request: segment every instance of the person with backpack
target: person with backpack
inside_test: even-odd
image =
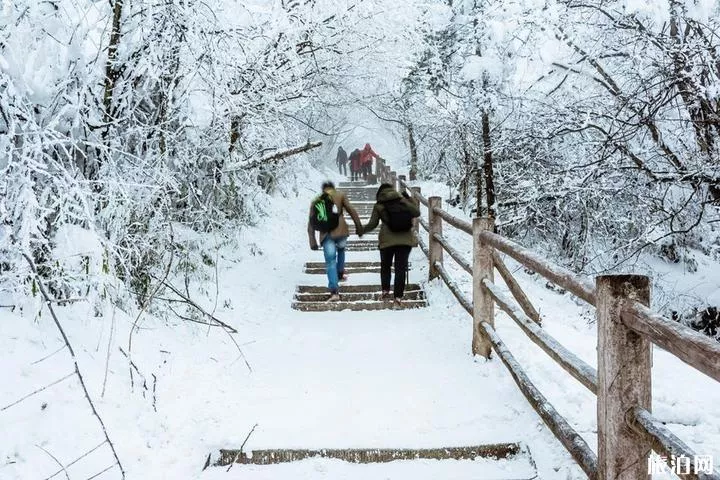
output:
[[[420,210],[405,191],[402,195],[389,184],[383,182],[377,190],[376,199],[369,222],[362,229],[362,233],[366,233],[376,228],[381,220],[382,224],[379,234],[379,245],[381,264],[381,284],[383,300],[390,300],[390,291],[391,269],[394,261],[394,269],[393,308],[401,308],[406,282],[409,255],[412,248],[417,245],[417,239],[413,230],[413,219],[420,216]]]
[[[320,245],[323,249],[328,280],[328,287],[330,294],[328,301],[339,301],[339,281],[346,280],[348,276],[344,274],[346,241],[349,235],[349,228],[343,216],[344,210],[349,213],[355,225],[357,234],[361,237],[363,233],[360,218],[344,193],[336,190],[333,182],[327,181],[322,184],[322,193],[312,201],[310,208],[307,228],[311,250],[318,250]],[[319,231],[319,245],[316,239],[315,231]]]
[[[354,149],[351,153],[349,159],[350,163],[351,177],[351,181],[359,180],[360,176],[361,168],[361,153],[359,149]]]
[[[372,162],[373,158],[377,159],[379,157],[373,150],[369,143],[366,143],[363,149],[360,154],[360,162],[362,174],[364,179],[367,180],[368,175],[372,174]]]
[[[340,174],[347,176],[347,170],[348,156],[345,150],[340,146],[337,153],[336,159],[336,163],[338,167]]]

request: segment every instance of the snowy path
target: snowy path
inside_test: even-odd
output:
[[[523,441],[515,426],[521,398],[503,376],[502,366],[476,364],[469,353],[469,324],[448,321],[446,310],[433,308],[401,311],[305,313],[287,310],[275,318],[273,332],[244,348],[254,367],[245,392],[235,399],[242,406],[242,416],[224,420],[223,431],[228,429],[228,422],[235,423],[235,442],[249,430],[249,419],[259,425],[245,448],[425,448]],[[238,478],[268,478],[262,472],[269,470],[290,471],[288,466],[258,467],[236,465],[230,472],[237,471]],[[488,476],[482,478],[530,478],[533,469],[524,461],[511,463],[501,476]],[[452,477],[457,468],[472,473],[472,466],[434,467],[446,478],[481,478],[476,475],[490,467],[488,461],[474,465],[475,475]],[[396,467],[342,466],[341,470],[385,473],[383,478],[405,478],[389,475]],[[376,274],[352,275],[348,284],[378,283]],[[324,283],[325,276],[303,275],[302,284]],[[351,253],[353,260],[373,260],[377,252]],[[422,252],[416,249],[411,260],[422,263]],[[411,281],[420,281],[418,273],[411,271]],[[238,447],[240,443],[226,442],[224,448]],[[336,465],[336,461],[317,461],[321,464]],[[473,462],[452,461],[453,465]],[[240,471],[256,472],[256,477]]]
[[[538,430],[538,422],[500,363],[473,359],[470,353],[471,324],[465,315],[443,305],[418,310],[305,313],[289,310],[291,293],[284,289],[288,303],[266,318],[269,329],[244,350],[254,367],[243,392],[237,399],[242,415],[223,419],[222,430],[235,432],[231,438],[217,441],[223,448],[238,448],[253,424],[259,424],[244,449],[279,448],[427,448],[512,442],[526,442],[532,437],[539,439],[529,449],[544,451],[549,440],[548,433]],[[295,471],[291,465],[259,466],[236,465],[231,469],[241,478],[282,478],[282,472],[300,472],[307,467],[309,478],[406,478],[413,471],[424,471],[429,475],[416,478],[532,478],[537,472],[525,456],[505,462],[431,461],[395,462],[391,465],[343,465],[329,459],[299,462]],[[425,258],[418,248],[411,254],[411,282],[422,282],[426,279]],[[321,261],[322,253],[308,251],[303,237],[291,249],[299,259]],[[379,284],[378,274],[356,274],[349,277],[348,285]],[[306,285],[325,285],[325,275],[295,275],[295,283]],[[348,261],[378,261],[378,251],[348,252]],[[212,468],[202,478],[225,478]],[[561,460],[570,469],[574,468],[569,458]],[[538,466],[554,473],[546,464]]]
[[[114,332],[110,327],[111,312],[99,319],[85,303],[58,309],[79,355],[80,366],[131,480],[150,479],[252,480],[269,479],[522,479],[534,477],[551,480],[584,478],[581,471],[528,405],[499,360],[486,361],[470,356],[471,320],[440,281],[425,285],[429,308],[401,311],[305,313],[290,308],[296,284],[324,284],[324,276],[301,273],[305,261],[322,261],[322,253],[309,251],[305,231],[306,200],[314,192],[302,191],[297,197],[273,199],[267,210],[273,213],[259,227],[239,231],[237,241],[216,250],[205,246],[217,261],[217,283],[208,280],[193,286],[208,309],[240,331],[235,337],[251,366],[251,373],[227,334],[171,317],[165,321],[148,316],[133,343],[133,360],[148,379],[157,374],[157,412],[153,411],[151,396],[129,386],[127,363],[116,347],[126,346],[128,327],[134,319],[116,311]],[[66,464],[101,442],[101,433],[74,381],[57,385],[0,414],[0,422],[7,435],[0,436],[0,479],[44,479],[59,469],[55,461],[34,445],[40,445]],[[521,441],[528,448],[536,467],[524,461],[510,462],[424,460],[374,465],[354,465],[332,460],[311,460],[275,466],[234,465],[228,474],[223,467],[200,471],[207,455],[222,448],[238,448],[254,425],[258,425],[244,449],[281,448],[420,448]],[[654,413],[698,452],[720,458],[720,419],[713,415],[720,400],[718,385],[656,348],[654,368]],[[58,349],[56,334],[47,315],[34,320],[5,311],[0,322],[0,361],[11,381],[0,383],[0,405],[5,405],[71,371],[63,351],[40,363],[33,363]],[[498,332],[541,391],[592,446],[596,445],[595,398],[536,348],[506,316],[498,312],[496,322]],[[595,333],[591,311],[564,295],[548,290],[539,278],[518,272],[518,280],[542,313],[546,330],[588,363],[596,364]],[[68,469],[71,478],[88,478],[109,465],[108,448],[101,448]],[[413,250],[410,282],[424,282],[428,265],[419,249]],[[470,252],[470,237],[448,229],[446,234],[462,252]],[[469,293],[469,278],[448,260],[448,269]],[[376,274],[353,274],[349,283],[378,282]],[[350,252],[350,260],[376,260],[377,252]],[[111,345],[107,387],[102,397],[107,345]],[[432,193],[432,185],[423,185],[423,192]],[[117,478],[112,471],[98,478]]]

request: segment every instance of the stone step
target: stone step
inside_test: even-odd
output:
[[[519,443],[497,443],[493,444],[456,447],[447,445],[436,448],[410,449],[405,448],[399,449],[376,448],[358,449],[360,448],[344,449],[325,448],[312,450],[300,449],[280,449],[243,451],[242,449],[221,449],[214,466],[227,466],[233,463],[263,465],[293,462],[309,459],[326,458],[338,459],[348,463],[365,464],[393,462],[399,460],[411,461],[421,459],[440,460],[474,460],[478,458],[512,460],[518,457],[525,457],[530,458],[528,450]],[[530,462],[530,472],[528,478],[532,476],[534,462]],[[481,475],[473,478],[486,478]]]
[[[345,263],[345,273],[349,274],[366,273],[380,273],[381,269],[381,262],[377,261],[350,261]],[[304,273],[309,274],[326,274],[326,267],[324,262],[307,262],[304,266]],[[409,262],[408,267],[408,272],[412,266]],[[394,268],[390,271],[394,272]]]
[[[377,251],[378,249],[377,245],[370,245],[366,246],[348,246],[346,250],[350,252],[360,252]]]
[[[378,243],[372,241],[366,242],[360,241],[358,242],[348,242],[347,247],[347,251],[378,251]]]
[[[340,290],[340,296],[342,301],[351,302],[366,301],[383,301],[381,298],[382,292],[346,292],[342,284]],[[327,300],[329,295],[326,288],[325,293],[296,293],[294,299],[297,302],[322,302]],[[405,290],[403,300],[424,300],[425,296],[423,290],[417,290],[409,291]],[[391,301],[392,299],[387,300]]]
[[[381,287],[378,283],[377,285],[342,285],[341,288],[343,293],[381,293]],[[327,288],[323,286],[307,285],[301,285],[296,288],[296,293],[327,293]],[[406,285],[406,292],[420,290],[423,288],[418,284],[413,283]]]
[[[362,181],[345,181],[343,182],[339,182],[338,187],[339,188],[343,188],[362,187],[369,186],[368,182]]]
[[[364,273],[374,273],[379,274],[381,270],[379,266],[377,267],[350,267],[346,266],[345,271],[348,275]],[[323,275],[327,273],[324,266],[321,268],[309,268],[307,266],[304,270],[304,274],[321,274]]]
[[[341,293],[341,301],[330,302],[326,301],[312,302],[296,301],[292,303],[292,308],[296,310],[311,312],[336,311],[350,310],[353,311],[380,310],[393,309],[393,302],[365,301],[343,301]],[[403,301],[400,309],[414,309],[427,307],[427,302],[424,300],[411,300]]]
[[[370,261],[365,261],[363,262],[345,262],[345,271],[351,268],[380,268],[380,262]],[[305,269],[316,268],[320,268],[325,270],[325,262],[305,262]]]

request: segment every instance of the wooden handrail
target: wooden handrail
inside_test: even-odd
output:
[[[443,210],[441,197],[424,198],[419,192],[413,192],[415,198],[429,209],[429,221],[420,218],[419,224],[430,233],[427,243],[419,237],[420,246],[430,260],[430,279],[439,276],[448,287],[460,304],[473,318],[473,352],[489,357],[491,349],[496,352],[531,405],[590,479],[635,478],[645,477],[645,458],[650,449],[670,455],[692,457],[694,452],[650,414],[651,396],[650,382],[652,362],[652,344],[658,345],[692,367],[720,382],[720,343],[679,323],[670,320],[650,309],[650,283],[648,277],[640,275],[609,275],[595,277],[595,284],[565,268],[548,262],[539,255],[493,232],[493,219],[475,219],[472,224]],[[494,330],[494,304],[506,312],[534,342],[565,370],[598,397],[598,457],[594,454],[585,441],[537,390]],[[596,308],[598,323],[598,365],[597,370],[569,351],[539,326],[540,316],[500,257],[499,250]],[[473,262],[469,262],[442,234],[443,221],[473,236]],[[473,276],[473,300],[466,296],[442,264],[444,250],[464,269]],[[493,272],[496,268],[520,306],[493,282]],[[692,474],[688,478],[707,478],[720,480],[720,475]],[[404,178],[397,182],[406,189]]]
[[[494,264],[510,291],[528,317],[535,321],[539,326],[541,323],[541,319],[539,313],[532,304],[529,299],[498,254],[494,251],[493,260]]]
[[[648,338],[657,345],[671,353],[684,362],[720,382],[720,343],[686,326],[668,319],[635,301],[623,302],[621,309],[621,320],[629,328]]]
[[[595,369],[568,350],[547,333],[520,310],[512,305],[512,301],[504,294],[493,283],[486,280],[483,284],[500,308],[508,314],[528,336],[529,338],[552,358],[565,370],[593,393],[597,394],[597,373]]]
[[[452,279],[445,268],[440,262],[436,262],[435,266],[442,279],[451,291],[463,308],[471,315],[473,311],[473,306],[471,301],[464,296],[457,285]]]
[[[428,247],[426,243],[422,237],[418,235],[418,239],[417,237],[419,247],[420,247],[424,254],[428,257],[429,253]]]
[[[469,262],[456,250],[450,246],[446,238],[438,234],[434,234],[433,236],[438,242],[459,265],[468,273],[472,276],[472,268]]]
[[[505,365],[521,391],[532,406],[555,436],[561,442],[591,480],[595,479],[597,474],[597,457],[587,443],[555,409],[539,391],[532,382],[499,337],[492,326],[483,322],[481,326],[488,337],[495,351]],[[468,313],[472,316],[473,309],[472,302],[464,296],[457,285],[448,274],[443,265],[437,262],[435,266],[443,280],[459,302]]]
[[[410,191],[410,195],[415,198],[421,203],[425,206],[427,207],[429,206],[429,202],[427,198],[425,197],[419,192],[411,190],[404,181],[400,180],[399,179],[399,183],[407,190]]]
[[[486,323],[482,323],[481,326],[490,340],[494,350],[498,355],[508,370],[525,397],[554,435],[562,444],[586,474],[590,480],[596,480],[598,458],[587,443],[555,409],[545,397],[538,390],[515,359],[492,327]]]
[[[568,269],[554,265],[544,260],[540,256],[516,243],[504,238],[497,234],[490,232],[481,232],[482,239],[498,250],[508,255],[539,274],[594,306],[596,302],[594,285],[585,279],[580,278]]]
[[[438,208],[434,208],[433,211],[449,224],[468,234],[472,235],[472,227],[470,223],[460,219],[452,215],[446,211]]]
[[[652,445],[654,452],[665,454],[669,458],[672,454],[676,457],[684,456],[690,459],[694,458],[696,454],[692,449],[676,436],[661,422],[655,418],[646,410],[640,407],[636,407],[628,412],[627,422],[636,433],[646,438]],[[682,475],[682,479],[720,480],[720,473],[706,474],[698,474],[692,472]]]

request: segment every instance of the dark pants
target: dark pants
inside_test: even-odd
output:
[[[354,181],[359,180],[359,171],[357,170],[353,170],[351,166],[351,181]]]
[[[343,174],[347,176],[347,162],[340,162],[338,163],[339,173],[342,174]]]
[[[363,164],[361,168],[363,177],[366,181],[368,176],[371,172],[371,164],[372,163],[368,162],[364,164]]]
[[[380,249],[381,265],[381,287],[383,291],[390,291],[391,268],[394,260],[394,286],[393,293],[395,298],[403,298],[406,282],[406,275],[408,268],[408,262],[411,246],[393,246]]]

